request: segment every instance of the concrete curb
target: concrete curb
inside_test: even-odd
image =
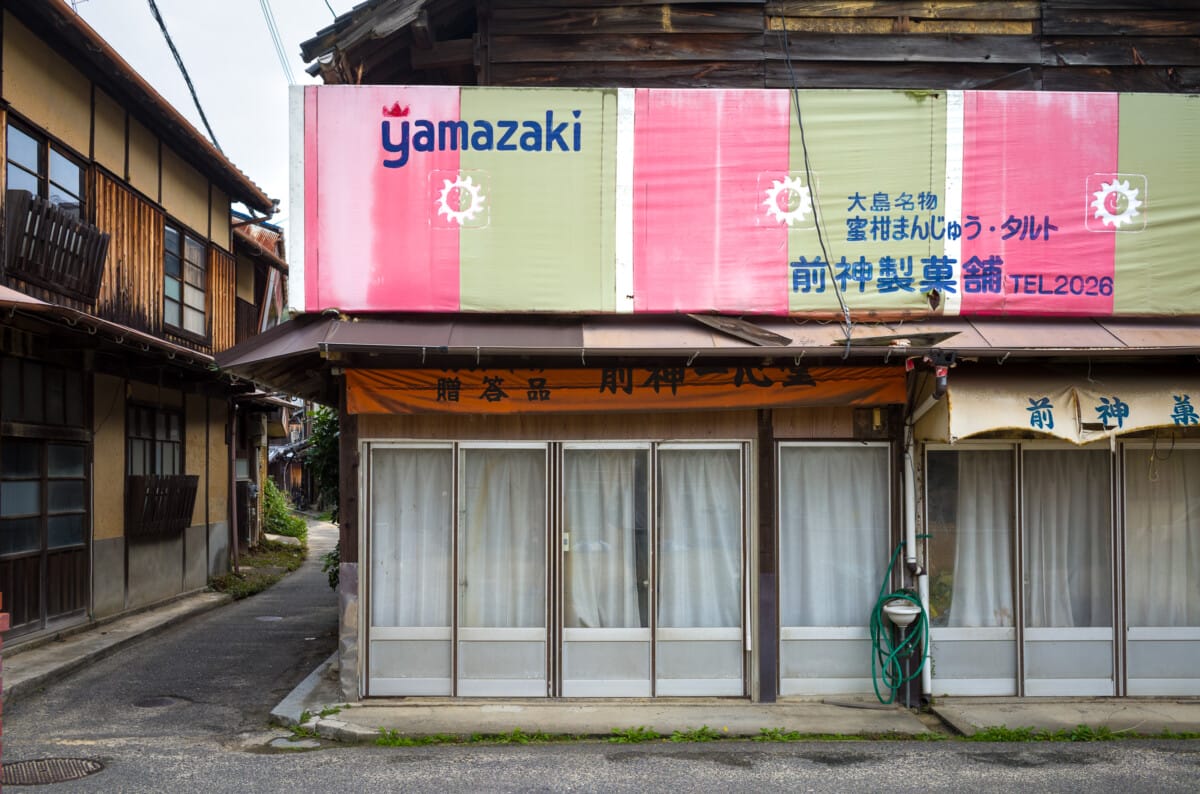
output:
[[[213,599],[208,599],[137,632],[113,638],[111,642],[57,663],[50,664],[42,671],[31,674],[10,685],[11,676],[6,675],[2,701],[5,705],[10,705],[30,693],[62,679],[87,665],[105,658],[135,643],[158,634],[182,622],[233,602],[233,598],[229,596]],[[28,658],[41,649],[49,647],[48,643],[21,654]],[[71,635],[75,638],[87,637],[91,631],[84,631]],[[98,625],[92,631],[98,630],[102,626]],[[13,668],[11,663],[6,667]]]
[[[379,732],[368,728],[332,718],[318,718],[309,722],[318,735],[323,738],[340,742],[360,744],[372,743],[380,736]]]
[[[931,704],[929,708],[929,712],[934,714],[946,725],[955,732],[964,737],[971,737],[978,731],[978,727],[964,719],[960,713],[956,710],[947,708],[943,709]]]
[[[331,666],[337,662],[339,652],[335,651],[328,659],[316,668],[279,703],[270,713],[272,723],[288,727],[292,727],[301,725],[300,718],[303,714],[304,702],[317,687]]]

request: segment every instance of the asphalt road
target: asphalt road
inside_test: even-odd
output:
[[[288,733],[268,726],[268,711],[335,649],[336,607],[316,558],[335,538],[332,528],[312,531],[310,561],[265,594],[205,614],[130,648],[13,705],[4,715],[4,759],[89,758],[101,761],[106,769],[81,780],[41,787],[37,791],[136,792],[579,791],[930,792],[953,791],[1058,791],[1200,792],[1200,741],[1122,741],[1085,744],[1047,743],[982,744],[957,741],[778,743],[723,741],[701,744],[656,743],[621,745],[592,741],[520,746],[466,745],[402,748],[339,745],[327,742],[312,751],[279,750],[269,744]]]

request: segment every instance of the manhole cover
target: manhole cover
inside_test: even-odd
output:
[[[283,620],[282,616],[258,616],[255,620],[266,622],[274,622]]]
[[[3,763],[3,783],[11,786],[52,784],[81,778],[103,770],[104,766],[100,762],[89,759],[67,758],[49,758]]]

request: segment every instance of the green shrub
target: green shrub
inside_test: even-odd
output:
[[[337,591],[339,585],[340,575],[340,539],[333,549],[321,556],[322,572],[326,574],[328,579],[329,585],[333,590]]]
[[[291,510],[286,498],[281,491],[277,488],[272,480],[268,478],[264,482],[263,499],[264,508],[263,525],[265,533],[294,537],[306,542],[307,530],[306,522],[301,518],[292,514]]]

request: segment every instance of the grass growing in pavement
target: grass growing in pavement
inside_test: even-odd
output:
[[[721,733],[706,725],[702,725],[700,728],[685,730],[675,730],[669,739],[673,742],[708,742],[718,740],[724,738]]]
[[[1200,739],[1200,732],[1175,732],[1167,730],[1156,734],[1138,734],[1129,730],[1115,731],[1106,726],[1094,727],[1080,724],[1074,728],[1053,730],[1028,727],[1011,728],[1000,726],[989,726],[978,731],[970,737],[964,737],[966,741],[985,742],[1083,742],[1110,741],[1122,739]]]
[[[639,743],[657,740],[663,737],[655,730],[642,726],[623,729],[613,728],[611,737],[608,737],[608,742],[626,744]]]
[[[209,580],[210,589],[231,595],[236,601],[263,591],[277,582],[287,573],[298,569],[306,557],[306,548],[269,541],[265,541],[258,546],[239,556],[239,573],[230,572]]]
[[[539,731],[529,732],[516,728],[509,732],[493,734],[476,733],[466,737],[453,734],[438,734],[410,736],[393,729],[380,728],[380,734],[375,743],[380,746],[397,747],[407,747],[446,744],[515,744],[519,745],[577,741],[586,737],[569,734],[551,734]]]
[[[645,726],[614,728],[606,740],[611,743],[630,744],[659,741],[686,743],[748,738],[752,741],[767,742],[945,741],[950,740],[984,742],[1088,742],[1124,739],[1200,739],[1200,732],[1179,732],[1165,731],[1155,734],[1140,734],[1112,730],[1106,727],[1093,728],[1085,725],[1053,731],[1030,728],[1008,728],[995,726],[983,729],[971,737],[955,737],[933,732],[917,734],[886,733],[882,734],[810,734],[781,728],[762,728],[757,736],[733,738],[706,725],[698,728],[674,731],[669,737]],[[406,735],[396,730],[381,728],[375,743],[380,746],[409,747],[449,744],[539,744],[585,740],[591,737],[569,734],[552,734],[539,731],[527,732],[518,727],[507,733],[490,734],[478,733],[466,736],[452,734]]]

